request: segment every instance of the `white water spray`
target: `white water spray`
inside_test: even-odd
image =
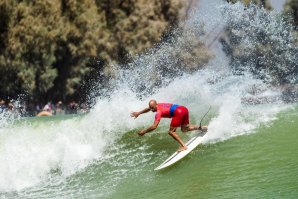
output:
[[[153,115],[149,113],[136,120],[129,117],[130,112],[142,109],[148,105],[148,100],[153,98],[160,102],[171,102],[187,106],[190,111],[192,122],[198,123],[210,104],[212,106],[211,117],[206,120],[209,124],[209,132],[204,143],[211,143],[228,139],[235,136],[252,133],[262,124],[268,124],[275,119],[277,113],[285,107],[279,100],[275,104],[254,106],[245,104],[242,100],[252,96],[250,90],[255,87],[262,88],[262,92],[253,95],[253,97],[276,96],[279,92],[270,88],[265,84],[248,73],[241,76],[233,75],[229,67],[218,57],[202,70],[191,74],[181,74],[177,78],[169,74],[163,76],[163,67],[169,68],[178,61],[166,51],[174,50],[178,53],[181,45],[167,43],[159,49],[151,52],[152,54],[141,55],[133,62],[138,68],[119,71],[119,78],[114,89],[108,97],[98,98],[95,106],[88,115],[60,121],[34,122],[21,123],[15,126],[1,129],[0,140],[0,192],[18,191],[45,183],[57,175],[64,179],[81,171],[94,162],[107,159],[112,154],[105,154],[106,150],[112,146],[117,148],[117,141],[129,131],[149,125],[153,122]],[[154,76],[149,75],[154,73],[158,75],[159,80],[157,85],[153,80]],[[170,71],[180,72],[179,68],[175,68]],[[196,17],[191,19],[196,22]],[[183,40],[183,36],[179,40]]]

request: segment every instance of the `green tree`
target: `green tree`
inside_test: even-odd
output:
[[[269,0],[227,0],[227,2],[232,3],[241,2],[245,5],[247,6],[251,4],[253,4],[257,5],[261,7],[263,7],[269,10],[273,9],[272,8],[270,3]]]
[[[52,65],[58,70],[58,76],[55,80],[55,85],[51,91],[56,99],[61,98],[64,100],[67,99],[67,96],[72,96],[81,83],[84,76],[92,71],[88,66],[89,59],[92,57],[98,57],[106,63],[110,62],[111,58],[108,53],[106,53],[108,45],[109,32],[107,31],[105,17],[103,11],[98,9],[93,0],[75,1],[77,0],[61,0],[60,15],[62,22],[60,28],[60,35],[56,42],[57,48],[55,52],[56,62]]]
[[[15,96],[20,93],[27,93],[34,101],[61,100],[67,100],[80,95],[79,87],[86,79],[91,77],[99,71],[105,73],[106,80],[114,71],[112,65],[117,64],[124,65],[132,61],[131,58],[159,43],[164,38],[177,26],[180,17],[179,12],[184,6],[179,0],[154,0],[150,1],[140,0],[61,0],[0,0],[0,65],[1,85],[0,96]],[[198,49],[204,48],[201,44],[194,42]],[[186,62],[190,60],[181,58],[182,62]],[[192,59],[196,54],[189,54]]]
[[[43,94],[53,86],[53,80],[57,77],[57,73],[52,64],[55,62],[55,39],[57,35],[56,24],[57,19],[55,13],[59,11],[53,6],[54,2],[52,1],[42,1],[34,3],[25,1],[18,3],[15,0],[8,4],[6,0],[3,5],[8,12],[9,17],[3,22],[7,24],[7,30],[2,32],[2,35],[4,43],[4,48],[1,54],[0,65],[1,72],[4,77],[7,75],[8,86],[2,87],[8,95],[12,95],[22,90],[26,90],[30,95]]]
[[[296,30],[298,31],[298,27],[297,29],[298,25],[298,0],[289,0],[285,5],[285,9],[284,9],[286,13],[288,13],[293,17],[295,26],[296,26]]]

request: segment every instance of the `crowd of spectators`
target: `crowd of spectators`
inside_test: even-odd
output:
[[[23,103],[18,101],[10,100],[6,100],[0,99],[0,114],[3,113],[9,113],[9,112],[20,115],[25,117],[28,116],[50,116],[54,115],[75,114],[80,114],[89,112],[89,107],[85,104],[84,103],[80,104],[74,101],[70,101],[69,103],[64,103],[61,101],[55,102],[57,103],[49,102],[45,104],[35,104],[31,102]]]

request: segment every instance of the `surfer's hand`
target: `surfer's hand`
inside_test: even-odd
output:
[[[141,114],[138,112],[132,112],[130,116],[136,118]]]
[[[146,134],[146,131],[144,130],[142,130],[137,133],[141,136],[142,136]]]

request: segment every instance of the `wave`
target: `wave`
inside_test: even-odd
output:
[[[110,162],[115,165],[122,162],[118,155],[128,156],[124,152],[136,154],[145,146],[136,145],[137,149],[121,150],[123,146],[117,142],[128,132],[150,125],[153,121],[153,112],[141,116],[135,120],[130,117],[130,112],[147,107],[149,99],[155,99],[159,102],[171,102],[187,106],[190,111],[192,123],[199,123],[202,116],[211,105],[211,112],[204,122],[209,125],[209,130],[204,143],[213,143],[225,140],[240,135],[253,133],[262,125],[268,125],[275,120],[278,113],[292,105],[285,105],[281,99],[281,92],[253,76],[249,71],[241,75],[235,75],[229,65],[222,65],[222,59],[217,57],[213,60],[203,69],[193,73],[180,73],[176,76],[163,76],[164,73],[155,71],[163,70],[158,59],[165,63],[168,57],[163,57],[163,53],[172,48],[167,47],[172,44],[167,43],[164,48],[155,49],[149,54],[140,55],[133,63],[137,65],[137,69],[118,69],[119,78],[114,81],[114,85],[107,96],[103,96],[98,98],[94,107],[88,115],[58,121],[34,122],[28,120],[15,125],[2,127],[0,133],[0,192],[18,191],[48,182],[55,178],[65,179],[85,169],[90,165]],[[252,98],[275,98],[274,102],[261,104],[243,103]],[[159,80],[158,84],[150,78],[153,70]],[[168,124],[165,119],[161,124],[166,130]],[[121,170],[114,171],[116,176],[121,176]],[[114,156],[118,157],[115,161],[110,161]],[[179,67],[172,70],[179,71]],[[173,59],[167,61],[173,63]],[[125,147],[129,143],[124,143]],[[145,160],[150,162],[150,158]],[[173,44],[174,47],[180,46]],[[123,172],[128,171],[124,168]],[[193,26],[197,28],[202,26]]]

